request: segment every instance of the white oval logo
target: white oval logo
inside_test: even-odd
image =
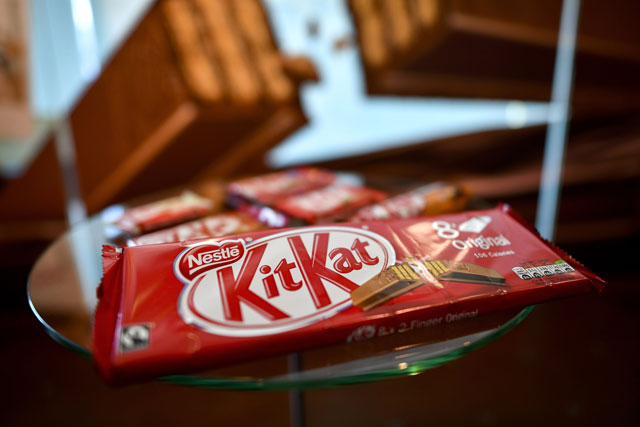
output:
[[[179,312],[185,321],[211,333],[228,336],[258,336],[278,333],[298,328],[332,316],[350,305],[350,292],[395,262],[395,251],[386,239],[372,232],[352,227],[327,226],[306,228],[277,233],[246,244],[240,258],[231,263],[204,269],[201,274],[185,277],[190,265],[200,261],[201,254],[227,247],[236,247],[239,241],[201,242],[182,251],[174,261],[174,273],[186,285],[180,297]]]

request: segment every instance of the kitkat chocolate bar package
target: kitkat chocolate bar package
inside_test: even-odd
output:
[[[120,230],[130,235],[135,235],[159,229],[191,219],[201,216],[217,208],[219,201],[204,197],[190,191],[184,191],[179,195],[156,201],[136,207],[128,208],[115,224]]]
[[[229,204],[271,227],[277,227],[329,223],[346,220],[360,208],[381,201],[388,196],[383,192],[362,186],[345,182],[332,172],[317,168],[306,167],[286,170],[232,181],[227,187]]]
[[[235,205],[241,201],[266,205],[271,205],[284,198],[324,187],[333,183],[336,179],[335,174],[329,171],[321,169],[309,167],[300,167],[242,179],[230,182],[227,189],[231,203]]]
[[[260,223],[248,215],[236,212],[230,212],[208,216],[203,218],[191,221],[175,226],[139,236],[127,240],[127,246],[136,246],[163,243],[175,242],[198,239],[218,237],[233,234],[237,234],[257,230],[263,228]]]
[[[330,223],[346,219],[358,208],[386,199],[385,193],[365,187],[338,183],[326,187],[282,199],[275,203],[274,208],[289,218],[294,218],[302,220],[308,224]]]
[[[187,373],[243,361],[359,339],[363,326],[371,330],[401,330],[403,325],[446,322],[529,305],[553,299],[602,290],[604,282],[572,258],[540,238],[507,205],[492,209],[421,218],[336,224],[261,231],[214,239],[121,248],[103,247],[104,274],[94,323],[93,354],[99,371],[106,381],[117,383],[147,379],[168,374]]]

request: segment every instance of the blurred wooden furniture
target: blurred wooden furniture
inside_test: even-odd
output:
[[[86,90],[70,113],[81,196],[91,214],[111,203],[204,177],[220,177],[235,173],[257,172],[264,169],[263,156],[266,151],[307,121],[299,104],[298,89],[303,80],[317,78],[312,64],[304,58],[285,58],[278,51],[260,0],[229,1],[225,0],[161,0],[156,2],[105,66],[99,78]],[[5,182],[0,189],[0,218],[40,219],[64,216],[64,200],[56,151],[51,139],[21,178]]]
[[[533,2],[501,0],[349,0],[358,38],[369,94],[471,97],[538,100],[549,100],[562,0],[542,0]],[[575,66],[575,85],[572,110],[579,115],[597,115],[640,110],[640,37],[636,26],[640,16],[640,3],[630,0],[615,0],[604,3],[597,0],[583,0],[581,9]]]
[[[28,138],[33,130],[33,120],[30,114],[29,107],[28,72],[29,68],[28,49],[29,30],[28,19],[28,3],[20,0],[2,0],[0,4],[0,144],[6,140],[19,140]]]

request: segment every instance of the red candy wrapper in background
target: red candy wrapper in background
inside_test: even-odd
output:
[[[285,198],[275,203],[274,209],[290,217],[301,219],[310,224],[317,224],[344,220],[357,209],[363,206],[380,201],[386,198],[386,194],[369,188],[337,183],[320,189]]]
[[[429,184],[401,194],[396,195],[373,205],[366,206],[360,209],[351,217],[349,221],[371,221],[376,220],[408,218],[425,215],[435,215],[463,210],[468,204],[470,197],[466,191],[456,185],[441,182]]]
[[[181,195],[139,206],[127,209],[121,218],[118,219],[115,225],[121,230],[129,234],[134,235],[155,230],[201,216],[214,209],[214,202],[207,198],[202,197],[190,191],[185,191]]]
[[[263,228],[262,224],[246,214],[232,212],[210,216],[144,235],[127,240],[127,246],[138,246],[152,244],[175,242],[217,237],[254,231]]]
[[[235,199],[239,199],[264,205],[270,205],[283,198],[324,187],[334,182],[337,177],[331,172],[315,168],[296,168],[264,175],[247,178],[231,182],[228,186],[228,192],[231,197],[233,203],[237,203]]]
[[[187,242],[122,248],[103,247],[104,272],[94,324],[93,353],[99,372],[108,382],[119,383],[170,374],[193,372],[222,365],[362,338],[362,329],[378,331],[402,330],[413,324],[443,325],[452,321],[602,289],[604,282],[563,252],[541,238],[506,205],[493,209],[423,218],[341,224],[264,231],[191,243]]]
[[[383,200],[387,196],[379,191],[359,186],[338,182],[335,173],[315,168],[299,168],[235,181],[229,184],[228,189],[230,203],[239,210],[248,214],[271,227],[278,227],[333,222],[347,219],[354,211],[363,206]]]

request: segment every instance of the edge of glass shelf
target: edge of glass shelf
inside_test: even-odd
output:
[[[45,331],[52,339],[60,344],[64,347],[78,354],[87,360],[91,360],[92,356],[90,350],[67,338],[50,326],[38,312],[33,303],[29,292],[30,280],[27,284],[27,293],[28,301],[31,311],[38,320],[40,324],[44,327]]]
[[[303,373],[292,373],[282,376],[273,378],[221,377],[207,377],[195,375],[171,375],[158,378],[159,382],[182,386],[215,389],[236,390],[277,390],[307,389],[348,385],[416,375],[461,357],[484,346],[502,336],[520,324],[533,310],[535,306],[529,306],[521,310],[518,314],[501,326],[489,331],[487,335],[469,344],[427,359],[399,365],[395,368],[369,372],[348,373],[327,378],[305,378]],[[61,345],[88,360],[93,359],[90,350],[65,337],[50,326],[40,315],[29,298],[30,308],[49,336]]]
[[[201,377],[193,375],[175,375],[158,378],[161,382],[177,385],[203,388],[237,390],[273,390],[271,391],[298,389],[308,389],[349,385],[416,375],[454,360],[482,347],[507,333],[523,321],[534,310],[534,305],[525,308],[503,325],[492,330],[487,335],[476,341],[443,354],[411,363],[391,369],[385,369],[378,371],[347,374],[331,378],[321,379],[313,378],[309,379],[303,378],[295,378],[298,374],[294,373],[273,379],[265,379],[234,377]]]

